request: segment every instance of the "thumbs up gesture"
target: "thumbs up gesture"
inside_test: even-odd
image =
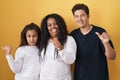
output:
[[[54,44],[55,48],[59,50],[59,51],[63,49],[63,47],[57,38],[53,38],[55,39],[50,39],[50,41]]]

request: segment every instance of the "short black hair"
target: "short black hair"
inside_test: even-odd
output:
[[[74,16],[74,12],[77,10],[81,10],[80,9],[84,10],[87,15],[89,15],[89,10],[88,6],[82,3],[77,3],[79,4],[75,4],[72,9],[72,12]]]

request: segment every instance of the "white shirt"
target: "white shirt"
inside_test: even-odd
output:
[[[39,51],[37,47],[35,46],[22,46],[24,47],[19,47],[16,51],[15,57],[15,61],[12,56],[13,55],[6,55],[7,60],[9,65],[11,69],[15,74],[15,80],[39,80],[40,65],[39,58],[39,54],[38,56],[39,52]]]
[[[44,52],[43,50],[41,53],[41,54],[43,61],[42,59],[41,69],[40,76],[40,80],[72,80],[71,75],[71,71],[70,64],[71,64],[75,61],[76,57],[76,44],[74,39],[70,36],[69,37],[68,35],[67,40],[64,46],[64,49],[60,51],[58,51],[58,57],[56,54],[54,45],[49,40],[48,45],[46,51],[45,57],[44,55],[43,51]]]

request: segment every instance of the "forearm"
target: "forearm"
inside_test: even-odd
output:
[[[12,56],[13,55],[6,55],[6,58],[11,69],[14,73],[18,73],[19,72],[21,68],[22,62],[21,60],[17,61],[14,60]]]
[[[59,54],[63,61],[64,61],[68,64],[70,64],[74,63],[74,62],[76,58],[75,54],[77,53],[74,51],[69,52],[71,51],[61,51],[63,52],[59,52]]]
[[[108,41],[107,43],[103,43],[103,44],[105,48],[105,54],[108,59],[113,60],[116,58],[116,52],[111,46]]]

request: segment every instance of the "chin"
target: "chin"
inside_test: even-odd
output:
[[[30,46],[34,46],[36,44],[29,44]]]
[[[78,26],[81,28],[84,28],[86,26],[80,26],[82,25]]]
[[[80,27],[84,27],[86,25],[82,24],[76,24]]]

